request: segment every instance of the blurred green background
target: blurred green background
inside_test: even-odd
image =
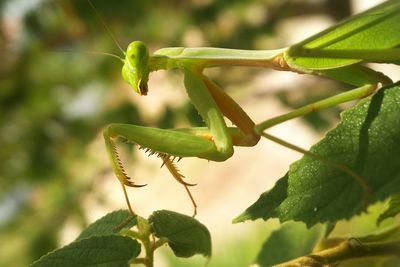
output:
[[[112,121],[166,128],[189,124],[198,125],[203,124],[185,97],[173,105],[167,102],[148,107],[149,112],[144,112],[138,103],[142,100],[122,80],[120,74],[121,62],[107,56],[91,54],[92,51],[122,54],[86,0],[1,0],[0,5],[0,200],[0,266],[24,266],[48,252],[63,244],[60,236],[71,218],[81,229],[93,220],[86,215],[90,207],[81,205],[105,178],[113,180],[108,162],[93,156],[93,146],[101,143],[101,129]],[[132,40],[142,40],[149,46],[150,51],[169,46],[209,46],[248,49],[270,49],[283,47],[289,44],[288,35],[296,34],[297,30],[290,21],[299,23],[315,16],[333,22],[349,15],[351,11],[351,3],[347,0],[253,0],[249,1],[231,0],[121,0],[117,1],[93,0],[94,5],[120,45],[125,48]],[[322,85],[312,82],[307,87],[313,86],[313,90],[279,81],[271,81],[277,89],[268,92],[268,84],[263,92],[254,96],[259,102],[274,96],[283,105],[291,108],[321,97],[347,87],[331,83],[328,90],[316,90]],[[227,87],[239,85],[238,99],[252,93],[246,81],[256,73],[267,71],[247,68],[224,68],[209,72],[215,81]],[[330,113],[337,119],[337,110],[332,110],[306,118],[309,127],[318,132],[332,124]],[[244,261],[234,266],[250,263],[256,252],[250,244],[260,245],[263,240],[256,234],[245,242],[249,253],[240,248]],[[171,80],[172,85],[181,84],[179,73],[172,72],[167,75]],[[157,91],[150,88],[149,97],[157,98]],[[99,206],[102,202],[102,195],[94,198]],[[179,266],[175,261],[171,266]],[[134,154],[129,160],[135,160]],[[190,266],[186,261],[183,266]]]

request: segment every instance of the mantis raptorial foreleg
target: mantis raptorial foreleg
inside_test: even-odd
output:
[[[112,124],[107,127],[104,133],[106,145],[112,164],[113,169],[122,186],[127,204],[132,214],[133,211],[126,193],[125,186],[138,187],[138,185],[134,184],[126,173],[118,156],[114,139],[119,138],[123,139],[131,143],[136,144],[141,148],[144,148],[151,155],[155,154],[162,159],[163,163],[168,169],[174,178],[184,186],[192,201],[195,209],[194,214],[196,214],[196,205],[188,188],[191,185],[183,181],[183,176],[175,166],[173,157],[191,157],[189,156],[205,157],[210,154],[217,153],[216,148],[213,142],[207,139],[208,132],[200,131],[199,137],[195,135],[195,131],[191,130],[187,132],[183,128],[179,131],[175,130],[167,130],[155,128],[144,127],[127,124]]]
[[[135,185],[126,173],[119,158],[114,141],[115,138],[121,138],[142,148],[146,149],[149,154],[155,154],[163,160],[163,165],[165,165],[176,180],[184,186],[192,201],[194,208],[194,214],[196,214],[196,204],[188,188],[191,184],[185,183],[182,176],[171,158],[194,157],[217,161],[223,161],[230,157],[233,153],[233,145],[251,146],[258,142],[260,136],[255,136],[254,131],[254,123],[240,107],[239,105],[223,92],[211,81],[200,73],[189,69],[185,71],[185,84],[189,97],[202,101],[192,101],[208,127],[204,127],[181,129],[173,129],[169,130],[131,125],[127,124],[112,124],[108,126],[104,132],[104,136],[107,148],[112,164],[113,169],[117,176],[123,188],[125,197],[129,208],[133,214],[133,212],[127,196],[125,186],[138,187],[143,185]],[[234,124],[239,124],[239,128],[231,127],[227,127],[222,117],[221,110],[229,118],[231,118]]]

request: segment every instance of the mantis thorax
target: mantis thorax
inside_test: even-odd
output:
[[[138,94],[142,95],[146,95],[148,91],[148,87],[147,85],[149,74],[149,65],[148,67],[149,59],[149,53],[147,48],[143,42],[139,41],[135,41],[130,43],[125,54],[124,64],[122,70],[122,75],[125,81],[129,83]]]

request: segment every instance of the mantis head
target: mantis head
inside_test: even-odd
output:
[[[122,73],[123,79],[127,82],[133,87],[135,91],[141,95],[146,95],[148,91],[148,87],[147,85],[149,74],[149,66],[148,68],[149,55],[148,50],[144,43],[140,41],[135,41],[130,43],[125,54],[124,64],[122,69]]]

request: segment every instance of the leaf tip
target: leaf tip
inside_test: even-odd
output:
[[[235,224],[243,222],[247,220],[251,219],[251,217],[248,213],[244,212],[232,220],[232,223]]]

